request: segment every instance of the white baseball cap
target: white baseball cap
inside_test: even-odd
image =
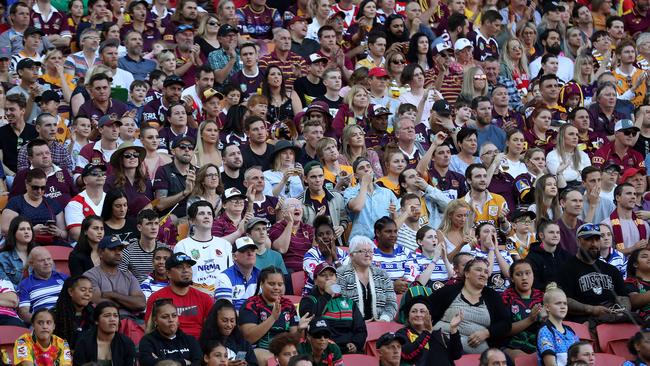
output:
[[[460,38],[455,42],[454,47],[454,48],[457,52],[458,51],[462,50],[468,47],[473,47],[471,43],[468,39],[464,38]]]

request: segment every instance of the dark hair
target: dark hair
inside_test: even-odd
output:
[[[317,37],[320,39],[325,31],[334,31],[336,34],[336,32],[335,28],[329,25],[323,25],[322,28],[321,26],[317,32]]]
[[[49,146],[45,140],[38,138],[31,140],[27,145],[27,153],[28,157],[33,157],[33,151],[34,147],[41,146]]]
[[[25,109],[26,107],[27,102],[25,96],[19,93],[15,94],[11,94],[6,96],[5,100],[8,102],[16,104],[22,109]]]
[[[558,79],[557,76],[554,74],[545,74],[539,78],[539,82],[540,88],[544,82],[550,80],[556,81],[557,83]],[[554,57],[558,57],[556,56],[551,56]]]
[[[629,255],[627,263],[627,274],[628,278],[632,278],[636,277],[637,270],[636,266],[638,262],[638,258],[640,255],[642,251],[650,251],[650,248],[641,248],[635,250]]]
[[[244,105],[240,104],[239,105],[235,105],[229,108],[226,114],[226,119],[221,133],[225,135],[232,132],[241,135],[244,133],[245,123],[244,118],[249,109]]]
[[[454,31],[459,27],[464,27],[465,24],[467,20],[467,17],[463,14],[458,13],[454,13],[449,16],[447,23],[448,23],[448,28],[447,26],[448,31]]]
[[[113,189],[107,192],[105,197],[104,202],[102,209],[101,216],[104,221],[107,221],[111,219],[113,215],[113,205],[115,201],[121,198],[127,199],[128,204],[128,199],[125,193],[120,189]]]
[[[418,65],[418,43],[421,37],[425,37],[427,40],[428,49],[427,50],[426,57],[427,63],[429,67],[433,67],[433,52],[430,41],[426,35],[421,32],[417,32],[410,38],[409,43],[408,51],[405,57],[410,64],[406,66],[402,74],[403,77],[409,65],[414,64]],[[411,74],[409,81],[413,78]],[[403,85],[405,83],[402,81]]]
[[[540,233],[541,235],[546,229],[548,227],[552,225],[558,225],[557,223],[546,218],[538,218],[537,220],[536,231],[537,241],[541,241]]]
[[[624,23],[623,17],[615,15],[613,16],[609,16],[606,20],[606,29],[607,29],[612,27],[614,22],[617,21],[621,21],[619,22]]]
[[[99,221],[103,225],[104,220],[100,217],[96,215],[91,215],[84,218],[81,224],[81,229],[79,238],[77,244],[73,250],[73,251],[81,253],[85,256],[90,257],[92,250],[87,236],[87,232],[90,227],[95,221]]]
[[[573,8],[571,16],[573,18],[579,18],[579,10],[584,7],[588,9],[590,8],[582,4],[576,3]]]
[[[557,33],[561,38],[561,35],[559,31],[555,29],[551,28],[546,28],[539,36],[539,38],[540,42],[545,41],[547,41],[551,33]]]
[[[113,48],[118,49],[120,45],[119,41],[116,39],[106,39],[101,45],[99,49],[99,54],[101,55],[105,49],[109,48]],[[115,24],[115,23],[108,25],[105,22],[104,26],[105,26],[104,30],[107,31],[111,26]]]
[[[593,166],[586,166],[581,172],[581,178],[583,182],[584,182],[589,174],[596,172],[601,172],[601,169],[597,167]]]
[[[29,183],[36,179],[47,179],[46,173],[41,169],[39,168],[33,168],[35,169],[31,169],[26,173],[25,178],[25,182]]]
[[[150,85],[152,84],[154,80],[157,80],[161,78],[162,77],[166,77],[166,75],[162,70],[156,69],[150,72],[148,80]]]
[[[635,345],[639,343],[640,342],[644,341],[645,337],[644,334],[650,333],[650,329],[644,328],[636,333],[628,342],[628,351],[633,355],[638,357],[638,353],[635,347]]]
[[[577,112],[583,110],[588,112],[587,108],[580,106],[575,108],[569,112],[568,117],[567,116],[568,121],[572,121],[575,120]]]
[[[514,274],[515,271],[517,266],[526,264],[532,267],[531,263],[530,262],[525,260],[526,259],[520,259],[513,261],[514,262],[510,265],[509,272],[509,277],[512,278],[513,278]],[[514,281],[511,281],[513,287],[514,289]]]
[[[326,226],[333,230],[334,230],[333,224],[332,223],[329,217],[325,215],[319,215],[314,219],[313,224],[314,232],[318,231],[319,227]]]
[[[452,265],[457,268],[460,264],[460,258],[464,256],[475,257],[469,252],[464,252],[462,251],[458,253],[452,258]]]
[[[234,91],[237,91],[240,95],[240,100],[237,102],[241,102],[241,97],[242,93],[241,88],[237,85],[231,83],[227,83],[229,84],[224,85],[222,89],[222,94],[225,96]]]
[[[629,183],[621,183],[615,187],[613,194],[614,196],[614,203],[616,203],[616,197],[621,195],[624,187],[629,187],[634,189],[634,187]]]
[[[11,5],[9,12],[10,15],[14,15],[16,14],[18,10],[17,8],[22,6],[23,7],[27,7],[25,8],[30,9],[28,5],[24,2],[20,1]]]
[[[400,77],[400,81],[402,84],[406,84],[410,83],[413,79],[415,70],[420,69],[424,74],[424,69],[416,62],[414,63],[410,63],[405,66],[402,72]]]
[[[239,330],[237,318],[238,318],[236,310],[233,304],[228,299],[217,299],[205,319],[199,338],[199,343],[202,348],[206,347],[211,340],[217,340],[225,342],[229,339],[237,341],[243,339],[240,330]],[[236,324],[230,336],[226,336],[220,333],[219,328],[217,325],[218,317],[219,312],[225,309],[232,309],[235,313]]]
[[[137,87],[143,87],[147,89],[151,88],[150,87],[148,83],[146,81],[142,80],[135,80],[130,84],[129,89],[130,93],[131,92]]]
[[[104,80],[110,85],[113,79],[106,74],[104,73],[99,73],[91,76],[90,80],[89,78],[88,86],[92,86],[96,81],[99,81]]]
[[[77,283],[83,280],[90,281],[88,277],[82,275],[67,278],[64,282],[56,303],[54,310],[56,316],[54,317],[55,325],[54,334],[63,339],[67,340],[72,343],[76,340],[76,336],[77,328],[75,318],[75,305],[68,291],[76,286]],[[88,312],[93,307],[86,306],[87,307],[81,311],[83,312]]]
[[[431,227],[427,225],[426,225],[422,227],[416,232],[416,242],[422,240],[427,232],[431,230],[436,230]]]
[[[210,340],[202,347],[203,355],[209,355],[215,348],[220,347],[224,347],[227,351],[228,349],[224,342],[217,340]],[[201,357],[201,365],[204,366],[208,366],[205,362],[203,357]]]
[[[416,199],[420,200],[420,198],[417,194],[413,193],[407,193],[403,195],[400,200],[400,207],[402,207],[402,209],[408,200]]]
[[[477,131],[477,130],[473,128],[464,127],[463,126],[457,134],[457,144],[460,146],[465,139],[473,135],[477,136],[478,138]]]
[[[98,322],[99,318],[104,310],[108,308],[114,308],[119,310],[120,309],[119,305],[112,301],[108,300],[104,301],[103,301],[96,305],[93,312],[93,321]]]
[[[285,332],[278,335],[274,336],[269,345],[268,350],[275,356],[279,355],[283,348],[287,346],[292,344],[297,347],[300,342],[300,336],[296,333]]]
[[[636,53],[636,44],[630,39],[623,39],[617,46],[615,50],[616,55],[620,55],[625,47],[633,47]]]
[[[383,216],[374,223],[374,232],[375,234],[382,231],[385,227],[391,224],[396,226],[396,222],[391,218],[387,216]]]
[[[244,126],[246,131],[249,131],[251,127],[251,125],[257,122],[261,122],[265,123],[264,119],[260,117],[255,115],[251,115],[251,116],[246,117],[244,121]]]
[[[260,271],[258,278],[257,286],[256,287],[255,294],[261,294],[260,290],[261,288],[262,283],[266,282],[269,276],[275,274],[280,274],[284,281],[284,276],[280,268],[279,268],[275,266],[268,266]]]
[[[471,103],[471,108],[475,110],[476,110],[481,102],[489,102],[491,105],[492,103],[489,97],[487,96],[478,96],[474,98]]]
[[[268,82],[268,78],[272,69],[276,69],[280,72],[281,76],[280,95],[285,96],[287,95],[286,90],[286,79],[282,70],[280,67],[274,64],[270,64],[267,68],[261,83],[262,95],[263,95],[270,99],[271,97],[271,93],[270,86]]]
[[[187,210],[188,217],[191,219],[195,219],[198,213],[199,208],[202,207],[208,207],[213,214],[214,217],[214,209],[211,203],[205,200],[200,200],[191,204],[189,208]]]
[[[227,153],[227,149],[230,147],[235,147],[241,151],[241,149],[239,145],[231,142],[232,143],[228,143],[224,144],[223,148],[221,151],[221,156],[224,157],[225,157]],[[262,170],[261,167],[260,170]]]
[[[41,113],[35,118],[34,125],[41,125],[44,121],[45,118],[50,117],[55,119],[56,121],[56,117],[49,113],[45,112]]]
[[[492,23],[496,21],[500,21],[499,22],[503,21],[503,18],[499,12],[495,10],[485,10],[481,15],[481,21],[483,24],[488,23]]]
[[[159,246],[155,248],[152,253],[152,258],[155,257],[158,252],[163,251],[167,251],[169,254],[173,254],[173,250],[166,246]]]
[[[604,30],[597,30],[596,32],[595,30],[590,38],[590,41],[593,43],[597,42],[601,37],[607,37],[610,35]]]
[[[155,210],[151,209],[144,209],[139,212],[137,216],[137,224],[142,224],[145,219],[149,221],[155,220],[159,219],[159,215]]]
[[[196,68],[195,73],[195,79],[198,80],[200,79],[201,75],[201,73],[213,73],[214,71],[211,67],[209,63],[206,63]]]
[[[254,48],[257,53],[258,51],[258,49],[256,44],[251,42],[247,42],[243,44],[242,44],[239,49],[240,53],[245,48]]]
[[[473,163],[468,166],[465,171],[465,176],[466,180],[468,180],[472,178],[473,171],[477,169],[482,169],[486,170],[486,167],[481,163]]]
[[[489,364],[489,356],[490,352],[504,352],[497,348],[489,348],[481,353],[479,359],[479,366],[488,366]]]
[[[16,234],[21,223],[26,222],[29,224],[32,231],[32,242],[33,242],[35,234],[30,219],[25,216],[20,215],[13,218],[10,223],[6,237],[5,245],[0,251],[1,252],[10,252],[14,250],[16,246]],[[30,245],[31,243],[28,243],[28,248]]]
[[[567,360],[570,365],[578,356],[580,351],[580,347],[587,345],[591,345],[592,344],[588,341],[579,341],[570,346],[567,352]]]
[[[386,40],[387,37],[385,33],[380,31],[372,31],[372,32],[368,34],[367,40],[368,44],[374,44],[376,43],[378,39],[382,38]]]
[[[316,364],[312,356],[308,354],[297,354],[299,355],[292,356],[288,362],[288,366],[296,366],[299,362],[306,361],[310,362],[313,365],[311,366],[316,365]]]
[[[493,226],[496,230],[497,226],[491,221],[480,221],[474,228],[474,233],[476,238],[480,238],[479,237],[480,232],[483,227],[488,225]]]
[[[54,319],[56,318],[54,313],[53,310],[52,310],[48,308],[41,308],[33,312],[30,321],[33,325],[35,321],[39,314],[44,313],[48,313]]]

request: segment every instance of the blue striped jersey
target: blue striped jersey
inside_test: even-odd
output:
[[[487,286],[501,293],[507,289],[510,285],[509,280],[505,277],[509,274],[502,274],[495,255],[495,257],[492,272],[488,280]],[[488,259],[488,252],[484,252],[477,248],[475,248],[470,252],[474,257]],[[508,252],[504,250],[500,250],[500,255],[504,258],[508,265],[511,265],[513,262],[512,258]]]
[[[619,251],[613,248],[610,249],[610,254],[607,259],[602,257],[599,259],[617,268],[621,273],[624,279],[627,277],[627,258]]]
[[[320,263],[325,262],[325,258],[322,254],[318,246],[314,246],[308,250],[305,254],[303,261],[303,269],[307,275],[306,282],[303,291],[303,295],[309,294],[314,285],[313,277],[313,273],[316,266]],[[348,253],[341,249],[342,248],[337,247],[337,256],[338,260],[342,265],[346,265],[349,261],[349,257]]]
[[[248,298],[254,296],[260,270],[254,267],[253,268],[250,278],[246,280],[237,265],[233,265],[217,275],[217,281],[215,295],[214,294],[215,299],[226,299],[232,302],[236,310],[238,310]]]
[[[409,255],[406,263],[407,271],[406,277],[409,282],[415,281],[418,277],[429,265],[433,260],[423,255],[420,249],[419,249]],[[427,283],[424,283],[425,286],[431,284],[432,288],[437,289],[443,286],[445,282],[449,279],[449,274],[442,258],[440,258],[436,261],[434,269]]]
[[[395,280],[405,277],[407,273],[406,263],[408,258],[408,253],[401,245],[395,244],[395,246],[392,254],[383,253],[379,248],[375,248],[372,260],[373,265],[386,271],[390,279],[394,281]]]
[[[150,295],[159,290],[168,286],[170,282],[166,281],[156,281],[151,274],[140,284],[140,287],[145,296],[146,300],[148,300]]]
[[[46,280],[38,278],[31,274],[20,282],[18,294],[19,298],[19,307],[30,307],[30,314],[42,308],[52,308],[55,306],[65,280],[68,276],[52,270],[51,276]]]

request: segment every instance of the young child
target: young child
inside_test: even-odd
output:
[[[266,116],[268,108],[268,98],[265,96],[256,94],[252,94],[249,98],[246,104],[248,109],[250,110],[252,116],[256,116],[266,120]]]
[[[73,120],[70,126],[71,134],[70,139],[66,141],[65,146],[70,153],[73,161],[76,166],[78,156],[81,148],[90,142],[89,138],[92,131],[92,127],[90,119],[84,116],[76,116]]]
[[[506,243],[506,249],[513,258],[518,259],[524,259],[527,255],[530,249],[531,244],[535,241],[535,233],[531,231],[532,224],[536,217],[535,213],[531,211],[519,209],[512,214],[511,223],[513,223],[513,234],[508,239]]]
[[[600,249],[601,255],[600,260],[612,265],[618,269],[622,273],[623,278],[627,278],[627,265],[628,261],[627,257],[615,248],[613,246],[613,235],[612,228],[608,224],[603,223],[599,224],[602,235]]]
[[[46,90],[34,100],[38,103],[42,113],[51,113],[57,120],[56,140],[63,143],[72,136],[68,127],[69,120],[66,118],[68,114],[60,115],[58,110],[61,98],[57,92],[50,90]]]
[[[142,120],[142,115],[146,97],[149,89],[149,85],[146,81],[140,80],[136,80],[131,83],[129,90],[129,99],[127,104],[130,109],[135,109],[136,111],[134,118],[135,124],[139,127]]]
[[[163,84],[166,77],[165,73],[163,71],[156,69],[149,74],[149,78],[148,83],[149,81],[150,88],[147,93],[144,102],[145,104],[150,102],[150,101],[161,97],[162,95]]]
[[[539,364],[543,366],[567,366],[568,351],[569,347],[580,340],[573,330],[568,326],[562,324],[563,319],[565,318],[568,310],[567,298],[563,290],[557,287],[555,283],[551,282],[546,287],[546,291],[544,297],[544,309],[548,315],[548,319],[540,329],[537,338],[537,348]]]

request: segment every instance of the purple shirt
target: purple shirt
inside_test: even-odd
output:
[[[238,86],[242,92],[242,99],[245,99],[249,96],[257,93],[258,87],[260,89],[263,78],[263,74],[258,67],[258,74],[254,77],[249,77],[244,74],[242,70],[238,71],[230,80],[231,84]]]
[[[128,208],[127,215],[134,217],[147,205],[149,204],[154,197],[151,180],[145,177],[145,188],[144,192],[139,192],[135,186],[127,179],[126,180],[123,186],[117,187],[115,184],[116,175],[109,175],[104,186],[104,191],[107,192],[113,189],[120,189],[125,193],[128,204]]]
[[[48,175],[46,182],[47,190],[46,188],[45,197],[56,201],[61,207],[65,207],[74,196],[78,193],[72,177],[70,173],[55,166],[54,171]],[[13,186],[10,193],[9,198],[22,195],[26,192],[25,177],[29,169],[23,169],[18,172],[15,177]]]
[[[168,107],[163,104],[162,97],[153,99],[145,104],[143,109],[142,120],[143,123],[147,124],[150,122],[154,122],[160,126],[165,126],[165,119]]]
[[[273,196],[265,196],[265,200],[259,204],[255,201],[253,209],[253,214],[255,217],[264,218],[269,221],[273,225],[276,221],[276,207],[278,203],[278,198]]]
[[[303,262],[305,254],[312,246],[314,235],[314,231],[313,227],[301,222],[297,231],[291,235],[290,241],[290,245],[287,251],[283,256],[286,267],[294,271],[299,271],[303,270]],[[286,221],[280,221],[273,225],[269,231],[269,237],[273,243],[282,233],[287,225]]]
[[[576,234],[577,228],[585,222],[579,219],[577,221],[576,227],[572,229],[565,225],[561,218],[556,221],[560,229],[561,240],[560,241],[560,247],[572,255],[576,255],[578,247],[577,243]]]
[[[147,53],[151,51],[154,43],[155,42],[162,39],[162,36],[157,28],[153,23],[146,22],[144,31],[141,33],[143,40],[143,53]],[[128,24],[124,24],[120,32],[121,34],[121,39],[125,40],[128,33],[134,30],[133,27],[133,22]]]
[[[89,119],[97,121],[103,116],[107,114],[110,114],[112,118],[117,120],[123,116],[129,109],[127,105],[117,100],[111,98],[109,101],[109,105],[108,110],[104,111],[99,108],[92,100],[88,100],[80,107],[78,115],[87,116]]]
[[[165,127],[159,131],[159,143],[160,141],[159,149],[167,149],[167,151],[171,153],[171,147],[174,140],[180,136],[190,136],[196,140],[197,134],[197,130],[188,126],[184,134],[177,134],[172,131],[170,127]]]

